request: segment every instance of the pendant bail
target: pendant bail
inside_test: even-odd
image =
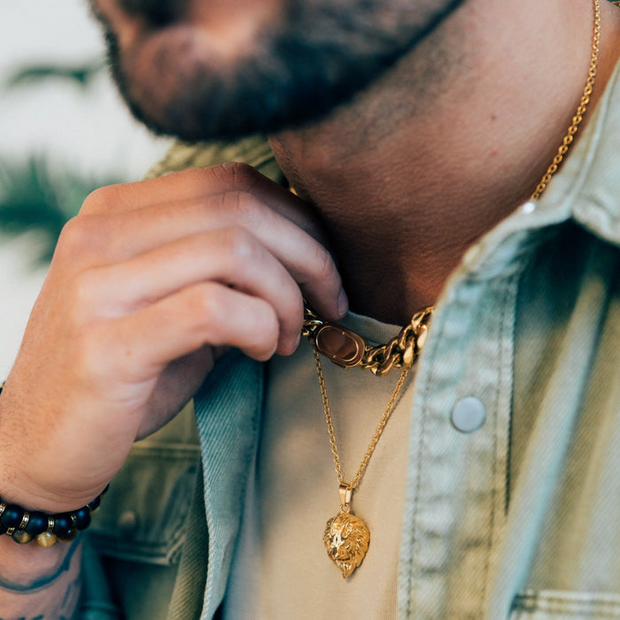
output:
[[[339,491],[341,507],[344,510],[349,508],[351,502],[353,490],[350,484],[346,483],[341,483],[339,486]]]

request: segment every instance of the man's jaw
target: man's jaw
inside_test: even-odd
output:
[[[328,0],[182,0],[178,12],[165,12],[166,0],[90,0],[93,11],[107,31],[112,72],[121,92],[135,116],[155,132],[175,135],[185,140],[233,139],[256,132],[272,133],[317,122],[338,106],[344,104],[388,69],[432,30],[464,0],[444,0],[437,5],[420,1],[420,10],[401,0],[389,0],[387,9],[383,0],[349,0],[337,6]]]
[[[258,33],[267,23],[277,23],[280,4],[280,0],[211,0],[207,2],[200,0],[89,0],[96,17],[105,24],[106,28],[113,32],[123,53],[131,49],[138,39],[143,39],[163,32],[172,33],[179,27],[190,29],[208,39],[209,46],[224,59],[233,59],[255,41]]]

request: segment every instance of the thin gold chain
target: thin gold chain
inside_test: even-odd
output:
[[[346,483],[342,471],[341,464],[336,441],[332,417],[323,374],[320,356],[316,349],[313,349],[317,373],[331,447],[338,479],[339,485],[347,485],[351,491],[357,487],[366,469],[372,455],[386,425],[395,407],[400,393],[409,372],[410,367],[403,368],[386,408],[372,437],[359,467],[355,477],[351,483]]]
[[[540,197],[567,154],[573,142],[585,115],[593,91],[597,73],[601,28],[601,15],[600,0],[593,0],[594,10],[594,24],[592,46],[592,51],[587,81],[578,107],[569,129],[564,137],[555,157],[540,181],[531,197],[531,200],[536,200]]]
[[[415,343],[416,355],[403,364],[401,351],[395,354],[390,346],[390,355],[381,352],[382,362],[387,358],[394,358],[399,354],[398,363],[391,362],[387,370],[379,372],[374,369],[375,374],[386,374],[393,366],[401,366],[402,370],[386,408],[369,443],[354,479],[351,483],[346,483],[342,471],[336,440],[332,417],[319,353],[314,345],[313,351],[330,442],[339,484],[353,491],[359,484],[377,444],[394,409],[410,369],[415,362],[423,344],[423,339],[419,346]],[[593,91],[597,73],[601,30],[601,15],[600,0],[593,0],[594,16],[592,51],[587,81],[576,113],[557,153],[532,195],[530,200],[538,200],[567,154],[583,120]],[[304,334],[312,340],[316,330],[325,323],[306,307]],[[413,333],[420,324],[427,328],[433,309],[429,308],[414,317],[413,325],[408,327]],[[380,366],[374,359],[364,360],[363,367],[376,368]],[[405,338],[401,335],[398,349],[403,349]],[[615,0],[613,4],[620,5],[620,0]]]

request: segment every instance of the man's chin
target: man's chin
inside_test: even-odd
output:
[[[271,134],[314,123],[364,89],[387,70],[464,0],[448,0],[417,23],[401,25],[396,10],[392,22],[380,23],[369,18],[384,11],[383,0],[373,0],[362,16],[325,2],[313,14],[311,4],[301,4],[295,21],[267,26],[233,56],[217,48],[209,37],[210,31],[197,24],[173,24],[123,37],[124,50],[108,23],[102,20],[106,28],[112,72],[122,94],[136,118],[157,133],[176,136],[187,141],[230,140],[257,133]]]
[[[271,134],[317,122],[335,108],[346,102],[376,75],[382,73],[391,60],[376,67],[374,73],[367,70],[367,66],[349,69],[348,79],[332,83],[329,78],[333,73],[329,66],[329,59],[320,56],[304,59],[312,50],[296,49],[294,55],[302,69],[296,70],[294,65],[275,61],[272,54],[256,55],[226,63],[215,60],[213,55],[197,52],[195,38],[178,38],[147,44],[137,52],[112,59],[113,72],[120,91],[134,116],[154,133],[174,136],[186,141],[231,140],[258,133]]]

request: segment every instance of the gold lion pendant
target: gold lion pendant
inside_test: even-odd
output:
[[[327,523],[323,539],[329,557],[338,567],[342,572],[344,579],[348,578],[362,562],[368,550],[370,539],[370,532],[363,520],[342,509],[337,516],[331,519]]]

